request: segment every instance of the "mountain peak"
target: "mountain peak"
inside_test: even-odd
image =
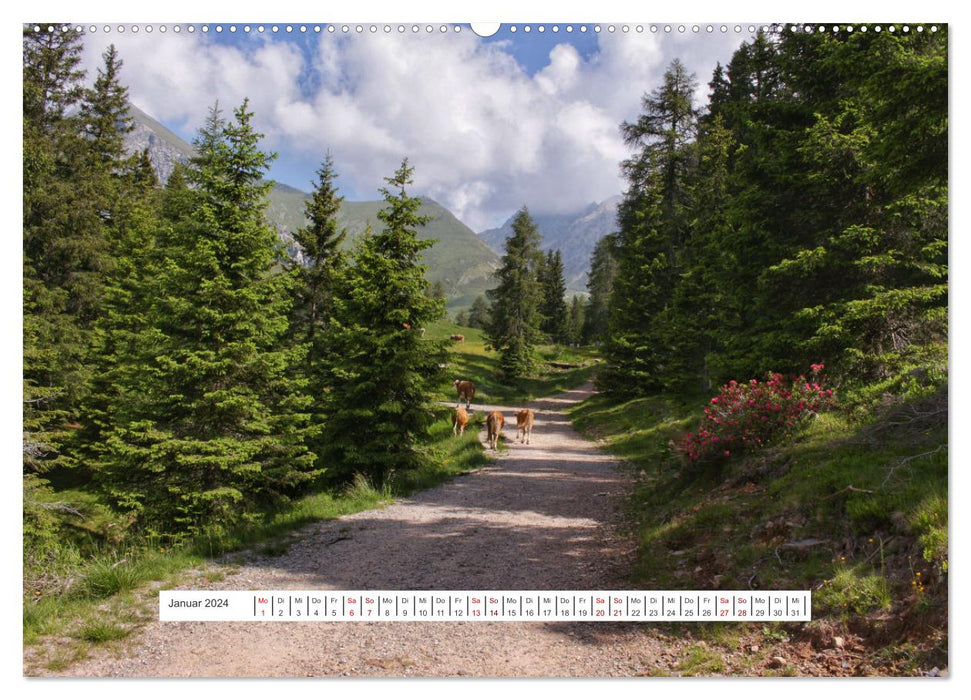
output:
[[[569,292],[578,293],[585,292],[591,257],[596,244],[603,236],[616,230],[616,213],[623,196],[617,195],[600,202],[593,202],[574,212],[566,214],[541,214],[532,216],[542,237],[540,248],[544,250],[560,250],[563,257],[565,281]],[[503,255],[505,241],[512,233],[513,216],[500,227],[480,232],[478,237],[498,255]]]

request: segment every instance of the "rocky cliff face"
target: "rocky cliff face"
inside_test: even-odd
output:
[[[565,279],[568,292],[585,292],[590,261],[595,245],[604,235],[616,231],[616,212],[622,197],[618,195],[599,203],[591,204],[577,212],[564,215],[532,215],[542,238],[541,249],[545,251],[559,249],[563,258]],[[505,241],[512,233],[513,216],[500,227],[480,232],[478,237],[499,255],[503,254]]]
[[[134,105],[130,105],[130,111],[134,124],[134,130],[125,136],[125,149],[129,154],[137,153],[147,149],[159,180],[164,185],[177,163],[186,163],[195,153],[192,146]]]

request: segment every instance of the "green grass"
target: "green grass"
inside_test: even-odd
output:
[[[948,567],[948,537],[947,496],[942,492],[933,492],[926,496],[911,513],[910,520],[911,527],[918,536],[924,560],[937,565],[946,574]]]
[[[814,606],[829,610],[839,615],[865,615],[871,612],[890,609],[891,605],[891,594],[888,581],[884,576],[864,565],[848,566],[840,565],[835,568],[833,579],[826,580],[814,597]]]
[[[458,326],[448,320],[429,325],[425,334],[429,339],[446,340],[453,335],[464,335],[464,341],[450,341],[448,365],[441,383],[434,388],[439,400],[456,401],[456,395],[453,383],[456,379],[473,381],[476,386],[475,402],[487,404],[509,404],[551,395],[580,386],[591,378],[596,368],[597,354],[590,348],[577,349],[554,345],[542,345],[535,348],[539,366],[533,376],[513,381],[506,380],[498,370],[498,354],[487,348],[487,341],[482,330]],[[576,368],[559,369],[549,366],[548,361],[582,365]]]
[[[96,644],[100,644],[125,638],[130,634],[130,631],[118,625],[104,621],[97,621],[85,625],[80,629],[78,635],[81,640]]]
[[[711,675],[720,673],[724,671],[725,665],[721,653],[702,645],[694,645],[687,648],[678,668],[681,673],[688,676],[701,675]]]

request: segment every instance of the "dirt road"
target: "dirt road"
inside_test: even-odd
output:
[[[489,466],[379,510],[363,512],[306,528],[285,555],[269,558],[251,557],[210,587],[217,590],[383,590],[594,589],[624,588],[632,543],[616,530],[628,483],[611,458],[573,431],[563,410],[591,393],[588,386],[529,404],[538,413],[531,446],[515,443],[515,407],[504,407],[506,446]],[[89,659],[53,675],[100,677],[268,677],[346,676],[595,677],[645,675],[676,663],[678,641],[633,624],[585,623],[386,622],[360,623],[203,622],[153,623],[118,650],[97,650]],[[492,410],[493,406],[472,405],[477,412]]]

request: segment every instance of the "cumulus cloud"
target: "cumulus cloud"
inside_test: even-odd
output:
[[[226,42],[170,32],[165,35],[89,36],[85,62],[92,77],[105,45],[114,41],[125,64],[123,75],[135,103],[166,124],[195,129],[215,100],[228,110],[248,97],[267,147],[281,154],[278,168],[305,173],[304,182],[280,178],[306,190],[323,153],[330,151],[351,198],[372,198],[405,156],[415,168],[414,192],[434,197],[476,230],[495,225],[524,204],[537,213],[572,211],[622,192],[618,163],[628,155],[619,132],[620,122],[637,118],[642,96],[658,85],[667,65],[677,56],[699,75],[698,101],[702,101],[716,60],[727,61],[739,37],[673,37],[630,32],[600,35],[598,50],[585,57],[566,41],[552,48],[546,66],[531,75],[513,58],[508,42],[485,42],[469,32],[342,35],[324,33],[296,41],[262,35]]]

